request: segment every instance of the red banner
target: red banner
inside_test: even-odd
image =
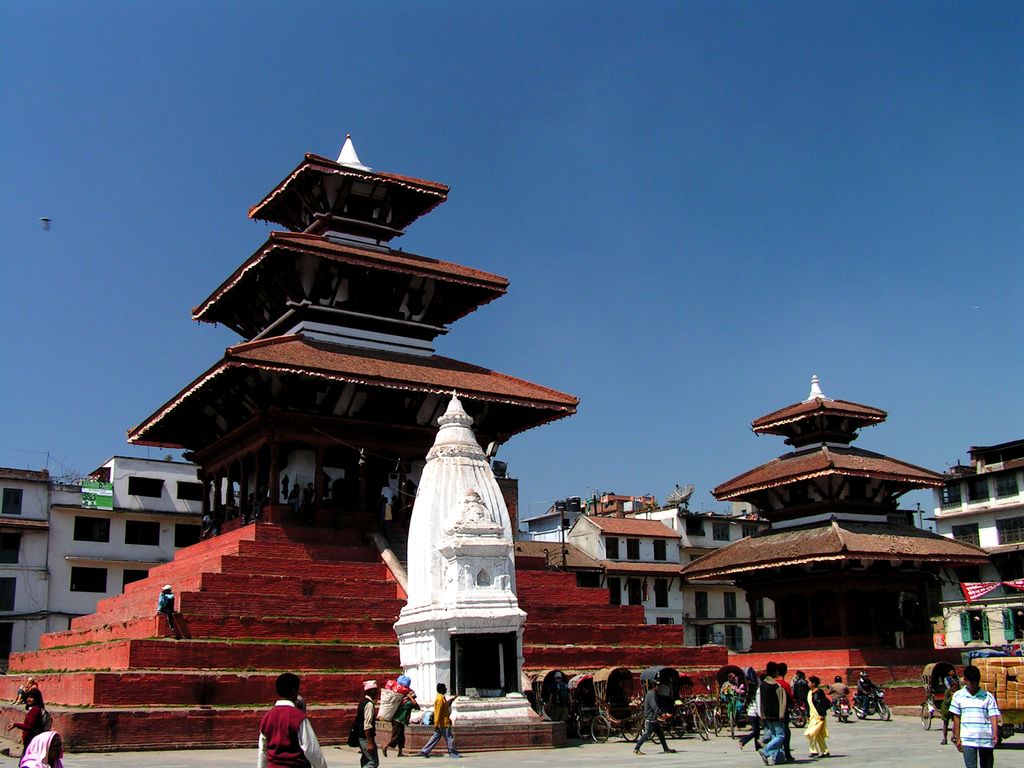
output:
[[[960,585],[965,598],[968,603],[980,598],[992,591],[1001,585],[1001,582],[996,581],[994,582],[961,583]]]
[[[1024,590],[1024,579],[1018,579],[1014,580],[1001,582],[1005,586],[1009,586],[1016,589],[1020,590]]]

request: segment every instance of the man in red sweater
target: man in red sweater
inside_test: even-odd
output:
[[[300,683],[299,677],[291,673],[284,673],[277,678],[276,688],[279,698],[272,709],[263,717],[260,727],[257,768],[328,768],[313,729],[303,710],[296,706]]]

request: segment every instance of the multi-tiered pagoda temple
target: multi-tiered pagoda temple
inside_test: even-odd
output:
[[[884,422],[887,414],[878,408],[825,397],[815,376],[807,399],[754,420],[753,432],[781,436],[794,450],[718,486],[713,493],[719,500],[749,502],[757,513],[771,521],[771,529],[710,553],[684,568],[684,576],[692,580],[729,579],[744,589],[751,604],[752,635],[758,639],[754,602],[761,597],[775,601],[779,636],[775,641],[755,640],[754,650],[782,650],[881,647],[931,647],[932,635],[929,616],[935,613],[939,572],[943,569],[982,563],[988,559],[982,550],[912,526],[911,513],[898,509],[898,499],[910,490],[942,486],[942,475],[892,458],[852,446],[861,428]]]
[[[265,507],[265,520],[303,505],[304,520],[354,520],[377,505],[381,489],[390,485],[397,495],[416,479],[451,391],[457,390],[483,445],[502,442],[519,432],[574,413],[577,398],[481,367],[436,355],[433,342],[455,321],[505,293],[509,281],[504,277],[390,247],[413,222],[447,200],[447,185],[373,170],[361,163],[349,137],[336,161],[310,154],[248,212],[250,217],[283,226],[192,312],[195,320],[226,325],[246,340],[228,349],[222,358],[128,434],[132,443],[187,449],[206,486],[205,501],[215,516],[232,516],[234,508]]]

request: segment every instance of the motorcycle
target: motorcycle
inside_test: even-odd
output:
[[[854,706],[854,710],[858,718],[862,720],[876,713],[881,720],[887,721],[891,719],[891,713],[889,707],[884,701],[884,690],[877,688],[867,693],[861,694],[855,697]]]
[[[841,722],[845,723],[849,722],[849,718],[851,713],[850,703],[848,697],[837,694],[833,694],[831,702],[832,702],[831,709],[836,718]]]
[[[789,710],[789,723],[792,728],[802,728],[806,726],[807,720],[807,705],[802,703],[794,703]]]

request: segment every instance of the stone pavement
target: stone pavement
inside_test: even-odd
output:
[[[601,768],[647,766],[651,768],[681,765],[711,768],[739,767],[760,768],[761,762],[750,746],[741,753],[735,741],[724,735],[703,743],[693,737],[669,742],[679,753],[675,755],[662,754],[658,745],[644,746],[645,756],[635,756],[629,743],[611,741],[603,745],[586,743],[557,750],[477,753],[467,755],[457,763],[460,768],[531,768],[551,765],[560,768]],[[807,743],[800,732],[794,732],[793,743],[798,765],[810,766],[821,762],[827,768],[935,768],[964,766],[954,746],[940,746],[941,730],[925,731],[916,718],[896,717],[891,723],[872,720],[845,724],[829,721],[831,759],[824,761],[807,759]],[[69,768],[252,768],[255,764],[255,748],[246,750],[195,750],[111,753],[85,753],[65,756],[64,765]],[[996,752],[996,766],[1024,767],[1024,734],[1017,734]],[[342,747],[330,747],[324,750],[329,766],[358,766],[358,751]],[[384,768],[403,768],[424,763],[420,757],[398,759],[392,754],[381,761]],[[430,758],[448,765],[455,763],[439,750]],[[16,765],[14,758],[0,758],[0,768]]]

